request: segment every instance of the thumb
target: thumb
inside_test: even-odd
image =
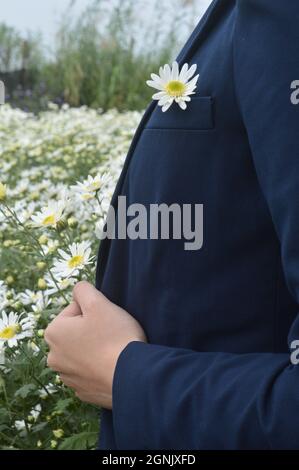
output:
[[[85,315],[90,315],[96,314],[106,306],[107,308],[107,303],[109,303],[108,299],[91,284],[86,281],[79,281],[75,286],[73,290],[73,297],[74,301],[78,304],[84,316]]]

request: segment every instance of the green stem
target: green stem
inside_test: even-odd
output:
[[[46,263],[47,267],[47,271],[49,272],[50,276],[54,283],[57,290],[67,304],[69,303],[64,293],[60,288],[53,274],[47,258],[42,246],[39,241],[37,237],[35,237],[19,219],[16,213],[12,210],[6,205],[4,205],[5,207],[9,212],[13,218],[17,223],[17,227],[19,225],[23,230],[24,232],[30,239],[34,241],[37,246],[37,251],[42,258],[43,258]],[[5,214],[1,208],[1,211],[4,215],[6,218]]]
[[[53,398],[53,397],[49,392],[42,382],[33,374],[31,375],[32,379],[36,381],[38,385],[40,385],[46,393],[52,400]],[[28,360],[30,363],[34,371],[35,366],[34,363],[28,354],[27,354],[22,346],[20,346],[19,349],[24,355]]]
[[[4,397],[8,411],[10,419],[11,420],[12,418],[12,414],[9,401],[8,398],[6,390],[5,383],[3,383],[3,391]]]

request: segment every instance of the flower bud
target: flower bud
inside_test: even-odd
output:
[[[1,202],[5,201],[7,194],[7,188],[5,184],[4,186],[4,184],[0,182],[0,202]]]
[[[53,434],[56,439],[59,439],[63,437],[64,435],[64,431],[61,429],[56,429],[58,430],[53,430]]]
[[[55,440],[51,440],[51,448],[54,449],[57,447],[57,441]]]
[[[70,217],[67,222],[69,227],[72,228],[76,228],[78,225],[78,220],[74,217]]]
[[[42,245],[46,245],[48,241],[48,237],[45,235],[41,235],[39,238],[39,243]]]
[[[36,265],[36,267],[40,270],[46,269],[44,268],[47,266],[45,262],[39,261],[41,262],[37,262]]]
[[[56,225],[56,229],[59,233],[65,230],[67,226],[67,222],[64,220],[62,219],[58,221]]]
[[[10,285],[14,284],[15,280],[13,276],[9,275],[8,277],[7,275],[6,282],[9,286]]]
[[[38,288],[41,290],[45,290],[47,288],[47,284],[45,280],[42,278],[41,277],[38,281]]]

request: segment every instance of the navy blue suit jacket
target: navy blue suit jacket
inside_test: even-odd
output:
[[[200,251],[184,251],[184,240],[118,240],[102,242],[98,260],[96,286],[110,299],[124,308],[138,320],[146,332],[149,343],[131,342],[118,358],[113,385],[113,412],[102,410],[100,449],[299,449],[299,368],[290,362],[290,342],[299,338],[298,304],[299,300],[299,108],[290,103],[290,83],[299,76],[299,0],[214,0],[180,54],[179,63],[199,64],[200,81],[196,94],[185,112],[175,104],[164,115],[156,102],[150,104],[135,136],[113,199],[113,205],[117,207],[117,195],[127,195],[128,203],[200,203],[204,205],[204,245]]]

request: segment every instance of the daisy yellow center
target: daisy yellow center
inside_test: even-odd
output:
[[[55,215],[51,214],[53,215],[50,215],[46,217],[45,218],[42,223],[42,225],[46,226],[53,225],[57,222],[56,221]]]
[[[6,327],[0,331],[0,339],[5,340],[9,340],[11,339],[19,333],[21,329],[20,327],[21,326],[17,324],[15,325],[11,325]]]
[[[178,80],[172,80],[174,81],[170,81],[166,86],[166,91],[170,96],[174,97],[178,97],[183,96],[186,90],[186,87],[184,83]]]
[[[75,268],[82,264],[84,259],[82,255],[74,255],[68,262],[68,266],[71,268]]]

